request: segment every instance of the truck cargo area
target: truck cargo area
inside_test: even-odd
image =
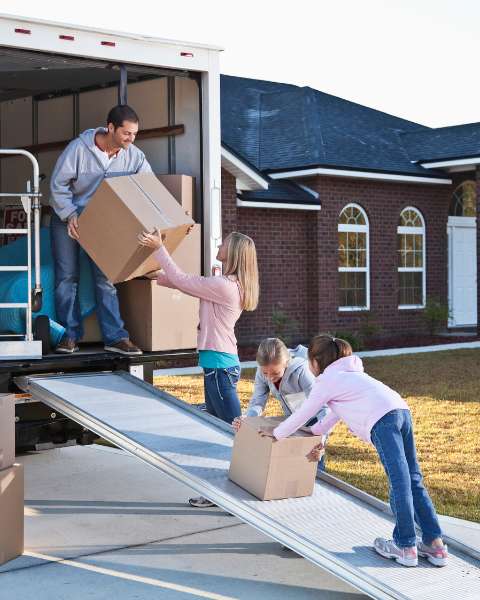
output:
[[[118,103],[129,103],[140,116],[140,130],[135,144],[143,150],[155,174],[180,173],[195,177],[194,215],[197,222],[203,223],[204,183],[202,116],[202,72],[164,67],[162,54],[158,53],[159,66],[126,63],[116,59],[113,41],[111,61],[21,48],[22,36],[18,36],[20,47],[0,46],[0,148],[22,148],[37,157],[40,169],[41,227],[48,227],[50,219],[49,190],[51,174],[57,159],[70,140],[86,129],[104,126],[108,110]],[[169,348],[165,351],[147,352],[138,357],[125,357],[104,351],[96,316],[92,314],[84,320],[85,335],[80,346],[80,352],[73,355],[45,354],[38,360],[0,360],[0,388],[3,392],[16,390],[13,379],[20,374],[38,373],[81,372],[123,369],[151,382],[154,367],[191,364],[195,357],[194,349]],[[17,403],[17,448],[36,448],[91,440],[94,436],[62,415],[53,412],[39,402],[32,403],[19,399]],[[10,193],[26,191],[32,172],[30,163],[22,156],[0,156],[0,191]],[[15,229],[25,227],[25,214],[18,199],[0,198],[0,228]],[[0,235],[0,249],[15,241],[15,235]],[[2,339],[8,339],[9,330],[1,329]],[[64,39],[66,51],[74,46]]]
[[[116,445],[209,498],[222,508],[373,598],[384,599],[428,599],[434,597],[460,597],[473,600],[480,596],[480,580],[478,576],[478,551],[448,538],[451,556],[448,568],[439,570],[424,561],[414,570],[403,568],[378,556],[371,547],[373,536],[390,536],[393,521],[383,503],[375,503],[365,494],[354,488],[341,489],[341,483],[326,475],[317,481],[313,495],[309,497],[265,502],[260,501],[230,481],[228,475],[233,435],[232,427],[127,374],[117,373],[94,373],[85,375],[22,378],[19,383],[25,391]]]
[[[202,194],[201,151],[201,108],[200,75],[193,72],[156,67],[126,64],[122,62],[96,60],[0,46],[0,148],[24,148],[37,156],[43,178],[41,189],[43,195],[42,204],[48,206],[50,177],[56,160],[70,140],[86,129],[104,125],[108,110],[119,102],[131,104],[141,118],[140,130],[136,143],[145,153],[155,173],[182,173],[194,176],[197,182],[197,199],[200,207]],[[4,191],[23,190],[31,172],[28,164],[19,157],[5,157],[0,162],[0,188]]]

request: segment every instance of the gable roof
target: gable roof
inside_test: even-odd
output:
[[[412,142],[404,142],[405,136],[417,133],[429,134],[436,131],[421,125],[307,87],[222,75],[221,80],[221,100],[222,140],[240,156],[261,172],[270,173],[316,167],[334,167],[340,169],[405,174],[428,178],[447,179],[447,175],[440,171],[427,171],[414,161],[407,149]]]
[[[422,162],[438,160],[455,159],[480,156],[480,123],[472,123],[468,124],[460,125],[427,130],[422,130],[401,134],[401,140],[411,160]]]

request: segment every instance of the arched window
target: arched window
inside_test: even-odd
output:
[[[367,215],[361,207],[355,204],[347,204],[340,214],[338,225],[338,261],[339,283],[339,310],[368,310],[370,305],[369,274],[369,228]]]
[[[470,180],[462,183],[453,191],[449,212],[449,216],[462,217],[476,217],[476,182]]]
[[[413,207],[407,207],[401,213],[397,231],[398,245],[399,308],[423,308],[425,304],[426,274],[425,263],[425,224],[421,213]]]

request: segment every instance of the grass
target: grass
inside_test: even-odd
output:
[[[364,359],[364,365],[367,372],[398,391],[407,401],[412,411],[418,454],[427,487],[439,513],[480,522],[480,350],[459,350],[412,355]],[[327,471],[332,474],[384,500],[388,498],[387,481],[375,450],[349,433],[341,422],[331,434],[327,450]],[[203,403],[203,376],[157,377],[155,384],[172,394],[190,403]],[[253,387],[254,370],[243,371],[238,390],[243,410],[247,406]],[[268,416],[281,415],[279,404],[271,398],[267,406]]]

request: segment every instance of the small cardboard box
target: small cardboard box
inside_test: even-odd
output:
[[[136,279],[118,285],[118,291],[121,314],[131,338],[143,351],[157,351],[195,348],[197,344],[197,334],[199,315],[199,300],[176,290],[157,285],[156,280]],[[191,231],[172,254],[172,257],[181,269],[187,273],[201,275],[201,225],[195,225]],[[158,269],[158,264],[152,267]]]
[[[165,175],[158,175],[159,179],[167,189],[175,198],[185,211],[193,218],[195,218],[195,178],[190,176],[177,174],[167,174]]]
[[[229,473],[229,479],[261,500],[270,500],[310,496],[313,492],[318,463],[309,461],[307,456],[312,449],[321,442],[321,437],[312,435],[302,431],[297,432],[288,438],[276,441],[268,437],[263,437],[257,432],[260,427],[277,426],[283,418],[247,417],[242,421],[242,425],[235,437]]]
[[[19,464],[15,464],[7,469],[0,471],[0,565],[21,555],[24,549],[24,477],[23,466]]]
[[[107,178],[101,184],[80,216],[79,223],[80,244],[112,283],[118,283],[148,272],[149,266],[144,266],[154,251],[138,244],[138,235],[144,231],[152,232],[157,228],[163,233],[168,233],[165,244],[170,253],[176,248],[185,236],[193,221],[157,177],[152,172],[133,175]]]
[[[6,469],[12,466],[15,460],[15,409],[14,394],[0,394],[0,470]]]

